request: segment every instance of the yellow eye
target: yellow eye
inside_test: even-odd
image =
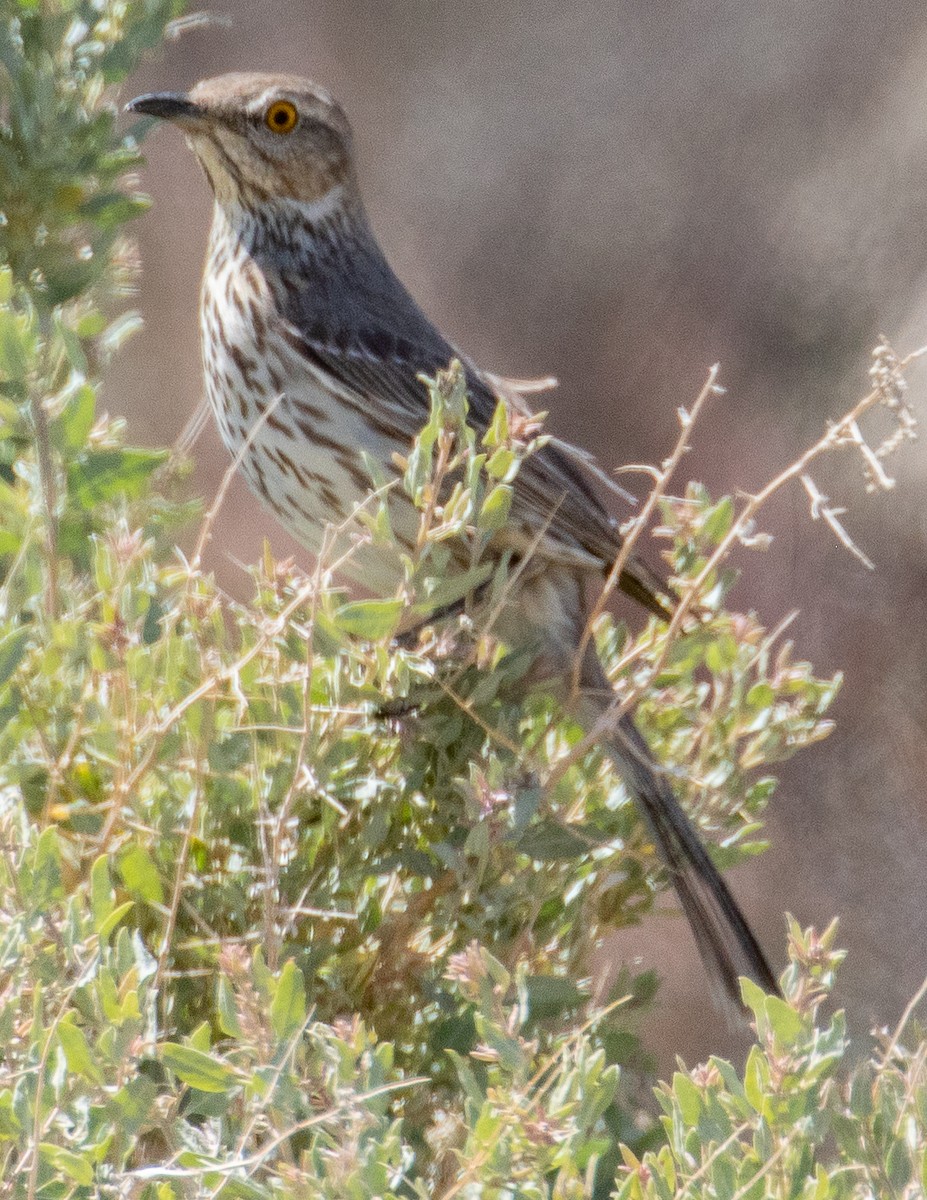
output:
[[[288,134],[295,128],[298,118],[298,113],[294,104],[285,100],[280,100],[272,104],[268,109],[265,115],[265,121],[269,129],[278,134]]]

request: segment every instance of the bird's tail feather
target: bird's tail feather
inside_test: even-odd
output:
[[[738,976],[747,976],[768,993],[779,994],[778,983],[741,909],[709,855],[697,831],[681,807],[670,785],[654,762],[648,746],[630,716],[623,716],[604,746],[641,811],[689,923],[719,1003],[726,1009],[733,1005],[739,1013],[743,1011]]]
[[[681,807],[666,776],[656,764],[646,742],[629,715],[623,715],[602,738],[602,744],[641,811],[691,927],[718,1003],[727,1013],[744,1013],[738,977],[746,976],[768,993],[779,994],[776,979],[743,913],[711,859],[697,831]],[[581,579],[567,568],[557,571],[549,567],[521,581],[520,605],[509,609],[509,628],[496,627],[503,640],[516,645],[527,631],[543,631],[542,649],[537,660],[546,674],[554,675],[571,667],[587,618]],[[570,698],[580,722],[591,731],[615,702],[615,694],[592,642],[584,643],[578,693]]]

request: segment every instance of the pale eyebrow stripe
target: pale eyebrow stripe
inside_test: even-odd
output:
[[[278,88],[272,87],[267,89],[248,107],[248,111],[256,114],[264,109],[270,102],[272,98],[281,99],[285,99],[292,103],[296,104],[291,98],[280,94]]]

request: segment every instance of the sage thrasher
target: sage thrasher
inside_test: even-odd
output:
[[[236,73],[201,82],[188,94],[150,94],[133,99],[128,110],[168,120],[181,128],[204,169],[216,199],[202,291],[201,319],[206,388],[224,443],[240,458],[245,477],[299,541],[317,552],[325,526],[346,521],[372,488],[362,451],[377,461],[388,478],[428,417],[428,397],[419,375],[434,375],[457,356],[465,370],[471,424],[485,430],[499,401],[499,381],[479,369],[434,327],[392,271],[369,225],[358,188],[350,127],[340,107],[325,91],[299,77]],[[578,452],[550,443],[525,459],[516,478],[510,520],[497,539],[498,554],[533,554],[510,599],[500,635],[508,642],[531,641],[551,678],[569,673],[580,648],[589,611],[588,584],[608,572],[622,541]],[[739,1005],[738,974],[747,976],[772,993],[777,983],[746,920],[630,716],[624,715],[607,734],[606,750],[637,802],[672,881],[717,992]],[[591,645],[581,660],[578,716],[590,729],[613,702],[613,692]],[[619,581],[623,591],[665,617],[666,593],[643,564],[630,558]],[[377,549],[356,555],[355,568],[367,585],[386,595],[396,586],[398,563]],[[399,488],[392,488],[389,502],[396,535],[414,541],[419,516]]]

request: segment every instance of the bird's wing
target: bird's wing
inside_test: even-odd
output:
[[[365,413],[410,444],[427,419],[427,394],[419,375],[433,376],[457,357],[463,363],[467,379],[470,422],[479,433],[486,430],[502,395],[499,388],[450,344],[420,310],[375,246],[325,270],[316,262],[316,277],[307,281],[306,268],[278,274],[274,291],[291,342],[318,374],[361,403]],[[531,532],[544,531],[542,554],[607,569],[621,548],[621,536],[599,497],[591,472],[584,466],[582,455],[549,443],[523,461],[513,496],[512,523]],[[633,556],[619,579],[622,590],[653,612],[665,616],[672,610],[672,599],[663,581]]]

